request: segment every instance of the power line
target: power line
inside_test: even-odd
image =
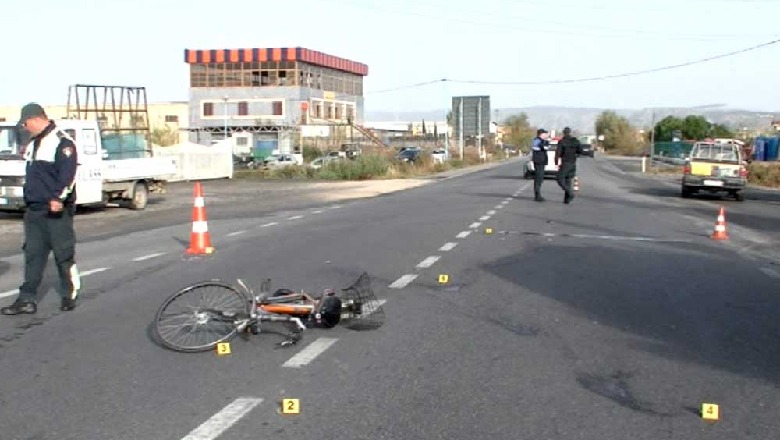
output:
[[[687,62],[655,68],[638,71],[584,78],[555,80],[533,81],[494,81],[472,80],[463,80],[443,78],[438,80],[434,80],[366,93],[369,94],[375,94],[421,87],[435,83],[446,82],[458,84],[501,85],[545,85],[569,83],[591,82],[642,75],[681,68],[725,58],[752,51],[780,43],[780,39],[776,39],[771,41],[727,53]]]

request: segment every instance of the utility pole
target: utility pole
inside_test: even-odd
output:
[[[451,101],[448,96],[446,82],[442,81],[444,92],[445,104],[444,109],[445,133],[444,151],[445,149],[445,156],[448,160],[450,153],[449,136],[449,122],[447,118],[448,109],[449,107],[451,112]],[[438,142],[438,138],[436,141]]]
[[[483,158],[482,133],[482,100],[480,97],[478,100],[477,118],[478,132],[478,151],[481,160]]]
[[[652,111],[651,124],[651,130],[650,141],[651,145],[650,160],[651,168],[653,163],[653,159],[655,155],[654,141],[655,137],[654,138],[655,132],[655,113],[656,112]]]
[[[461,162],[464,158],[464,142],[463,121],[464,119],[463,114],[464,102],[462,96],[460,100],[459,111],[459,154]]]

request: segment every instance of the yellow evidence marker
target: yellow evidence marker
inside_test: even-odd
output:
[[[493,229],[491,228],[486,228],[485,230],[485,234],[489,235],[493,233]]]
[[[439,282],[440,284],[444,284],[448,283],[449,279],[449,276],[445,274],[440,274],[439,277]]]
[[[231,354],[231,350],[230,343],[228,342],[217,343],[216,351],[218,356],[222,356],[229,355]]]
[[[300,404],[299,399],[282,399],[282,414],[300,414]]]
[[[715,421],[719,420],[719,406],[716,404],[703,403],[702,408],[702,418],[706,420]]]

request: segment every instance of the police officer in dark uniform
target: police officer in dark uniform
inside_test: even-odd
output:
[[[80,284],[80,279],[75,260],[75,235],[73,225],[73,217],[75,210],[75,181],[78,159],[75,144],[68,134],[58,129],[53,121],[49,120],[43,108],[39,104],[29,103],[22,108],[19,126],[29,132],[31,138],[23,153],[27,164],[24,191],[26,210],[24,217],[25,240],[23,246],[25,262],[24,282],[19,289],[19,295],[12,305],[0,308],[0,313],[5,315],[34,314],[37,310],[35,297],[49,257],[49,253],[53,251],[60,281],[58,288],[61,298],[61,309],[67,311],[74,310]]]
[[[541,187],[544,180],[545,172],[545,168],[548,163],[547,149],[549,145],[548,136],[548,131],[541,128],[537,130],[537,135],[532,141],[532,161],[534,164],[534,187],[535,201],[542,202],[545,200],[541,195]]]
[[[558,143],[555,158],[555,163],[559,168],[557,181],[559,186],[564,190],[564,203],[569,204],[574,198],[574,193],[572,190],[572,182],[576,174],[576,161],[578,156],[582,154],[582,149],[581,144],[577,138],[571,136],[571,128],[565,127],[563,131],[563,137]]]

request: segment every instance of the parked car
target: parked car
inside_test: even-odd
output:
[[[295,157],[290,154],[276,154],[268,157],[264,162],[265,166],[270,168],[277,167],[283,167],[297,164]]]
[[[330,163],[345,160],[345,158],[338,156],[323,156],[315,159],[308,166],[314,169],[318,169]]]
[[[405,149],[397,155],[396,159],[402,162],[413,163],[421,158],[421,151],[417,149]]]
[[[546,177],[557,177],[558,172],[558,168],[555,162],[555,157],[558,140],[550,140],[549,145],[546,150],[548,162],[543,171]],[[524,169],[524,179],[530,179],[536,174],[535,165],[531,159],[532,157],[532,151],[530,151]]]
[[[432,152],[432,157],[434,161],[434,163],[443,163],[448,160],[448,155],[446,150],[442,149],[437,149]]]

